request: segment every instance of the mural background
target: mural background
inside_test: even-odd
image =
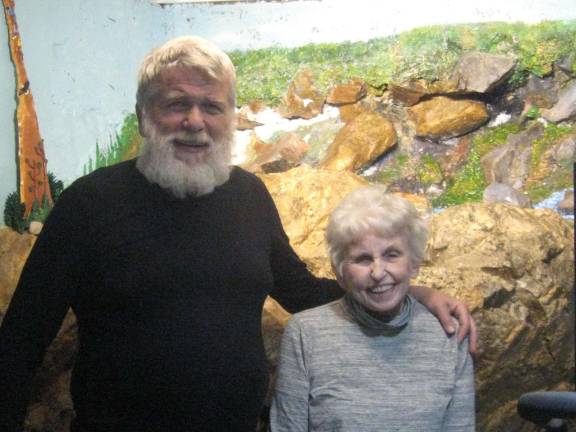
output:
[[[479,2],[446,0],[431,2],[412,0],[392,3],[369,0],[357,0],[351,8],[350,2],[342,0],[302,1],[283,3],[260,2],[244,4],[185,4],[161,7],[144,0],[66,0],[39,2],[32,0],[16,0],[16,11],[26,66],[34,98],[49,171],[67,184],[82,174],[84,167],[94,155],[96,144],[101,148],[109,146],[120,129],[126,116],[133,112],[136,72],[143,55],[152,47],[174,36],[193,33],[209,38],[226,50],[248,50],[271,46],[292,47],[312,43],[368,40],[431,24],[468,23],[496,21],[533,23],[545,20],[576,18],[576,4],[571,0],[527,1],[513,0],[505,3],[494,0]],[[4,206],[5,197],[17,188],[14,71],[8,50],[6,25],[3,19],[0,38],[0,150],[0,208]]]

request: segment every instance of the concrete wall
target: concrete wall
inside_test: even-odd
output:
[[[395,3],[376,0],[339,0],[297,1],[285,3],[263,2],[239,4],[184,4],[162,7],[145,0],[17,0],[16,15],[22,40],[24,58],[34,97],[49,170],[66,183],[80,176],[84,165],[94,154],[96,143],[104,147],[119,129],[125,116],[133,111],[136,73],[141,59],[150,48],[172,37],[183,34],[197,34],[213,40],[226,50],[259,48],[273,45],[296,46],[314,42],[332,42],[365,40],[392,34],[422,25],[495,21],[537,22],[546,19],[576,19],[576,0],[486,0],[479,2],[456,0],[403,0]],[[0,210],[8,193],[16,190],[16,135],[14,121],[16,104],[14,69],[10,59],[6,23],[0,24],[0,147]]]

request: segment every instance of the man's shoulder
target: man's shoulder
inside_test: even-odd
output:
[[[100,168],[75,180],[73,184],[83,186],[88,186],[93,185],[97,186],[104,185],[111,182],[112,184],[123,181],[126,181],[127,177],[136,173],[135,158],[112,165]]]
[[[253,173],[246,170],[238,166],[233,166],[231,169],[230,179],[232,183],[243,184],[253,184],[251,185],[257,184],[262,185],[263,183],[259,177]]]
[[[230,179],[226,187],[238,194],[249,194],[252,199],[259,197],[266,201],[270,198],[270,194],[265,184],[257,175],[237,166],[233,166],[230,175]]]
[[[107,205],[111,203],[122,202],[137,194],[134,192],[146,188],[141,187],[141,183],[145,181],[144,177],[140,174],[135,165],[135,160],[128,160],[111,166],[100,168],[75,180],[64,191],[59,200],[64,199],[77,201],[81,199],[89,208],[98,203]]]

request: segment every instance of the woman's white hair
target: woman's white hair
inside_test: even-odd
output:
[[[410,258],[415,265],[418,265],[424,260],[427,240],[427,230],[426,223],[419,215],[414,205],[408,201],[397,196],[387,193],[384,186],[371,185],[359,188],[348,194],[333,211],[330,217],[326,231],[326,239],[332,266],[338,277],[342,277],[342,265],[347,255],[349,247],[366,235],[371,234],[387,238],[399,235],[405,235],[408,241]]]
[[[235,68],[227,54],[215,45],[207,40],[197,36],[183,36],[171,40],[151,51],[145,58],[138,72],[137,107],[143,111],[155,93],[155,88],[154,84],[162,71],[174,67],[181,67],[196,70],[217,81],[228,84],[230,89],[229,99],[231,106],[235,107],[236,90],[236,77]]]

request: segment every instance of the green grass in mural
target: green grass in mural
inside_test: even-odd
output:
[[[560,168],[556,170],[549,175],[542,181],[533,183],[526,192],[533,203],[539,202],[550,196],[553,192],[568,189],[574,189],[573,180],[573,162],[567,160],[560,163]]]
[[[571,133],[576,132],[576,126],[558,125],[549,122],[544,129],[544,134],[542,138],[536,140],[532,143],[531,162],[531,167],[534,171],[540,163],[543,155],[551,146],[559,141],[563,137]]]
[[[425,187],[442,182],[443,178],[443,174],[439,162],[430,155],[424,154],[421,158],[417,172],[419,180],[424,187]]]
[[[140,146],[141,142],[141,138],[138,132],[138,124],[136,114],[130,114],[125,119],[122,127],[120,133],[116,135],[114,140],[111,139],[110,145],[102,151],[97,143],[94,159],[90,158],[88,162],[84,167],[84,174],[89,173],[99,168],[109,166],[122,161],[135,157]]]
[[[532,25],[521,23],[493,23],[422,27],[392,37],[373,39],[367,42],[348,42],[337,44],[312,44],[295,48],[271,48],[248,51],[234,51],[229,54],[237,68],[238,80],[238,103],[242,105],[254,100],[260,100],[272,106],[278,105],[291,80],[300,67],[307,67],[315,73],[318,89],[325,92],[331,84],[357,77],[378,88],[390,83],[419,78],[430,80],[446,78],[463,52],[476,51],[517,56],[518,64],[511,79],[512,84],[521,85],[530,72],[540,77],[550,73],[554,62],[576,52],[576,20],[566,21],[543,22]],[[576,59],[571,69],[576,72]]]
[[[484,189],[488,186],[480,162],[481,158],[493,149],[505,143],[509,135],[517,133],[521,130],[520,126],[515,124],[506,124],[490,128],[474,137],[466,163],[462,169],[458,171],[454,178],[449,180],[448,185],[445,192],[433,200],[433,206],[442,208],[469,202],[481,201]]]

